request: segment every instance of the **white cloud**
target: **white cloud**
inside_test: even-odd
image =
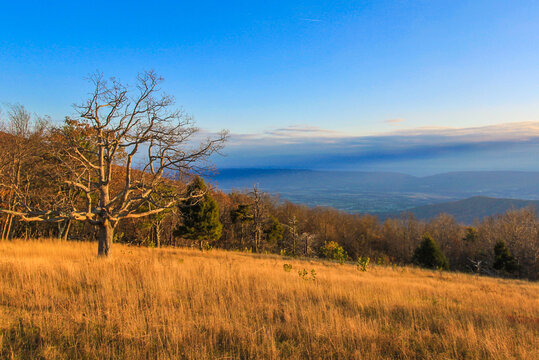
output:
[[[515,122],[511,123],[506,123],[477,127],[460,128],[446,127],[423,127],[412,129],[402,129],[379,135],[382,136],[422,136],[426,137],[431,136],[442,136],[455,139],[459,138],[464,141],[524,141],[539,137],[539,122]]]
[[[254,146],[267,146],[283,144],[311,144],[315,143],[326,144],[347,144],[351,146],[362,146],[362,144],[383,143],[390,147],[395,142],[399,143],[406,142],[410,145],[414,144],[459,143],[495,142],[504,141],[519,142],[539,138],[539,122],[516,122],[477,127],[462,128],[440,127],[423,127],[412,129],[400,129],[369,136],[356,136],[333,130],[325,129],[319,127],[306,125],[297,125],[265,131],[261,133],[246,134],[232,133],[228,146],[239,146],[243,145]]]
[[[397,125],[403,122],[405,120],[401,118],[395,118],[393,119],[389,119],[385,120],[385,124],[386,123],[393,125]]]
[[[442,167],[451,159],[455,169],[475,166],[469,162],[478,161],[493,168],[509,164],[515,169],[528,162],[539,147],[539,122],[519,122],[467,128],[433,127],[425,127],[413,129],[401,129],[369,136],[356,136],[311,126],[299,125],[267,131],[256,134],[232,134],[224,150],[229,156],[225,159],[220,159],[219,165],[227,167],[253,167],[320,168],[363,169],[363,166],[379,166],[375,164],[394,164],[399,163],[414,164],[410,171],[427,171],[421,166],[434,166]],[[502,162],[501,158],[514,160]]]

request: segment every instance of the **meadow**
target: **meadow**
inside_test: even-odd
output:
[[[539,359],[539,283],[484,277],[458,273],[428,271],[410,267],[372,266],[365,273],[352,264],[341,264],[318,260],[298,260],[277,256],[210,250],[138,248],[115,244],[110,258],[96,258],[96,243],[36,240],[0,242],[0,359],[388,359]]]

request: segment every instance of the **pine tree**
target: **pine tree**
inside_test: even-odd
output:
[[[268,228],[265,231],[266,236],[266,240],[268,244],[271,248],[275,248],[282,241],[284,232],[284,226],[280,223],[278,219],[271,215]]]
[[[415,249],[412,261],[416,264],[422,267],[428,268],[435,269],[439,268],[447,270],[449,269],[449,265],[448,261],[438,245],[428,233],[424,233],[421,244]]]
[[[203,193],[204,197],[192,197],[178,205],[182,215],[183,223],[178,228],[175,234],[199,242],[199,247],[202,248],[205,241],[209,243],[217,240],[221,237],[222,231],[222,225],[219,218],[219,211],[217,202],[212,197],[210,192],[201,177],[197,176],[188,187],[187,192],[190,194],[198,194]]]
[[[518,270],[518,265],[516,259],[511,255],[509,250],[506,245],[504,241],[498,241],[495,245],[494,250],[495,260],[493,265],[494,269],[504,271],[508,273],[512,273]]]
[[[231,219],[234,224],[240,224],[240,248],[243,250],[245,246],[245,229],[247,224],[253,220],[253,214],[252,216],[250,205],[246,204],[240,204],[237,208],[231,211],[230,216],[231,214]]]

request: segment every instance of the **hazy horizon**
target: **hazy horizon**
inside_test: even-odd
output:
[[[223,171],[245,170],[256,171],[266,171],[270,172],[275,171],[290,171],[323,172],[362,173],[392,173],[410,176],[420,178],[446,174],[463,173],[531,173],[539,173],[539,171],[527,170],[466,170],[448,171],[425,174],[421,175],[397,171],[373,170],[327,170],[319,169],[297,168],[262,167],[223,167],[216,169],[218,174]],[[209,174],[209,178],[213,175]]]

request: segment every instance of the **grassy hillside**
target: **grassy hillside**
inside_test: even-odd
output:
[[[343,359],[478,359],[539,358],[539,284],[450,273],[441,273],[410,268],[375,267],[361,273],[352,265],[340,265],[328,262],[291,260],[279,257],[217,251],[204,252],[180,249],[159,249],[137,248],[115,245],[111,259],[95,258],[95,243],[0,242],[0,358],[53,359],[178,359],[326,358]],[[284,263],[293,265],[290,272],[283,270]],[[297,273],[304,270],[308,273],[304,278]]]

